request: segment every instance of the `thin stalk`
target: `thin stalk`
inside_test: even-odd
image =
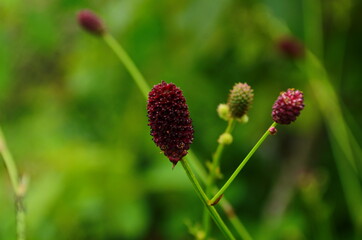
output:
[[[212,159],[212,163],[210,167],[210,173],[207,182],[206,195],[210,195],[215,181],[220,168],[220,162],[221,156],[225,146],[225,144],[219,142],[219,143],[215,152]],[[210,230],[210,218],[206,208],[205,207],[203,218],[204,231],[205,233],[205,237],[206,239],[208,235]],[[231,133],[235,125],[235,121],[232,117],[228,122],[227,128],[225,130],[223,134],[227,133]]]
[[[18,240],[26,240],[25,233],[25,212],[23,204],[23,198],[26,190],[22,188],[19,184],[18,170],[14,161],[12,155],[7,146],[7,144],[3,132],[0,126],[0,155],[1,153],[6,168],[8,172],[11,183],[15,197],[16,209],[17,236]]]
[[[211,176],[210,179],[212,181],[214,180],[217,173],[217,170],[220,164],[220,162],[221,156],[225,146],[225,144],[219,143],[216,150],[215,154],[213,155],[212,164],[212,169],[210,176]],[[230,119],[228,122],[228,125],[224,133],[231,133],[235,125],[235,121],[234,119]]]
[[[108,33],[105,33],[102,37],[103,39],[119,58],[126,68],[143,94],[146,98],[147,99],[149,91],[151,90],[147,83],[145,79],[132,60],[127,53],[119,43],[119,42],[115,40],[113,36]]]
[[[185,160],[181,160],[182,165],[198,196],[208,210],[211,216],[216,224],[228,240],[229,239],[235,239],[235,238],[231,232],[221,218],[216,209],[208,204],[209,200],[206,195],[202,189],[202,188],[192,171],[187,161]]]
[[[223,197],[222,201],[220,203],[221,207],[234,228],[239,235],[241,239],[249,240],[253,239],[252,238],[243,224],[239,218],[235,213],[233,209],[233,207],[229,202],[226,197]],[[187,159],[192,167],[198,175],[202,182],[206,184],[208,179],[207,180],[207,175],[206,171],[204,167],[200,162],[200,161],[190,149],[189,152],[187,156]],[[214,186],[213,193],[217,194],[218,188]]]
[[[230,185],[239,173],[243,168],[248,161],[268,136],[270,135],[269,128],[274,127],[278,124],[275,122],[273,122],[273,123],[266,131],[263,135],[251,150],[238,167],[234,172],[223,186],[209,202],[209,204],[213,204],[216,200],[220,198],[221,196]]]
[[[235,228],[241,238],[245,240],[252,240],[252,238],[245,227],[244,226],[238,218],[231,204],[224,198],[222,199],[224,200],[220,203],[230,221]]]

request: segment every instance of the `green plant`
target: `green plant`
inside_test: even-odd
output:
[[[181,90],[172,83],[168,84],[164,82],[154,86],[151,91],[141,73],[126,52],[116,40],[106,31],[104,26],[99,18],[89,10],[84,10],[78,13],[78,20],[81,26],[87,31],[103,39],[117,55],[131,75],[143,94],[148,100],[148,109],[149,125],[151,128],[151,134],[155,143],[173,164],[173,168],[180,161],[197,194],[204,205],[206,210],[225,237],[229,239],[235,239],[233,234],[218,213],[214,206],[220,201],[224,193],[252,156],[268,136],[276,133],[276,124],[289,124],[296,120],[304,106],[303,92],[289,88],[286,92],[282,92],[274,104],[272,114],[274,122],[266,131],[240,164],[223,186],[210,200],[207,194],[213,193],[214,187],[214,181],[219,173],[219,163],[224,146],[232,142],[231,132],[234,127],[235,119],[245,123],[247,120],[247,112],[253,100],[254,95],[251,87],[247,84],[237,83],[231,91],[229,97],[227,107],[219,106],[219,115],[229,122],[225,132],[219,138],[219,144],[210,167],[210,172],[206,181],[207,191],[205,193],[188,162],[186,156],[193,139],[193,130],[187,104]],[[250,235],[240,222],[233,227],[239,228],[238,232],[241,238],[247,239],[251,239]],[[204,232],[202,238],[208,237],[209,226],[207,213],[204,217]],[[198,158],[194,157],[192,159],[196,160]]]

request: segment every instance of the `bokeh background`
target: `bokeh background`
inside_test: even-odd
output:
[[[361,179],[343,184],[341,172],[354,175],[354,171],[347,167],[342,172],[344,157],[330,138],[330,134],[305,74],[288,58],[279,52],[276,46],[278,37],[291,34],[307,45],[319,58],[325,67],[343,108],[343,114],[358,143],[362,140],[361,126],[362,118],[361,106],[362,2],[357,0],[247,0],[243,1],[221,0],[214,1],[202,0],[161,1],[139,0],[74,1],[70,0],[0,0],[0,122],[20,171],[31,179],[25,201],[27,212],[27,234],[29,239],[193,239],[188,226],[196,227],[202,223],[203,208],[180,165],[172,170],[172,165],[152,142],[147,124],[146,102],[128,73],[112,51],[101,40],[82,31],[77,24],[76,14],[80,9],[89,8],[101,16],[110,32],[118,39],[141,70],[150,85],[156,84],[163,80],[177,84],[187,98],[195,130],[195,138],[192,149],[203,162],[209,161],[217,145],[216,140],[227,124],[216,115],[216,107],[227,100],[228,92],[236,82],[248,82],[255,90],[255,100],[246,125],[236,125],[233,144],[226,148],[222,161],[222,173],[228,177],[271,123],[271,106],[281,90],[293,87],[304,90],[306,106],[297,122],[291,125],[278,127],[278,135],[268,138],[225,194],[235,208],[236,212],[252,236],[257,239],[361,239],[362,223],[353,216],[352,206],[362,205],[359,195],[347,197],[344,190],[350,185],[361,191]],[[10,182],[3,163],[0,169],[0,239],[15,239],[15,210]],[[214,239],[224,239],[215,226],[213,232]],[[362,216],[362,211],[358,211],[353,214]]]

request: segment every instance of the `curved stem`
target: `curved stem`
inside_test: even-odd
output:
[[[202,189],[201,186],[192,171],[189,165],[186,160],[181,160],[182,165],[194,188],[197,194],[209,212],[214,221],[219,228],[223,233],[227,239],[235,239],[231,232],[225,224],[218,213],[215,208],[209,205],[208,204],[209,201],[206,195]]]
[[[273,123],[266,131],[263,135],[251,150],[238,167],[219,191],[218,192],[209,202],[210,205],[220,198],[220,197],[225,191],[233,181],[251,157],[264,141],[266,138],[266,137],[270,135],[269,129],[270,127],[274,127],[278,124],[275,122],[273,122]]]
[[[103,39],[119,58],[126,68],[145,97],[148,98],[148,93],[150,90],[150,88],[147,83],[143,76],[134,63],[127,53],[123,48],[113,37],[113,36],[108,33],[101,35]]]
[[[239,235],[241,239],[249,240],[253,239],[252,238],[243,224],[239,218],[235,213],[233,209],[233,207],[228,201],[226,197],[223,197],[223,201],[220,202],[221,207],[233,226],[236,231]],[[195,170],[202,182],[206,184],[208,179],[207,178],[207,174],[205,169],[198,158],[197,158],[190,148],[187,158],[192,168]],[[214,186],[213,192],[215,193],[219,190],[218,188]],[[209,214],[208,212],[205,213]]]
[[[212,163],[210,167],[210,173],[207,180],[207,184],[206,193],[207,195],[211,194],[211,190],[213,187],[216,178],[220,168],[220,162],[221,156],[225,146],[225,144],[219,142],[219,143],[215,152],[212,159]],[[207,209],[205,209],[203,218],[203,222],[205,234],[205,238],[207,237],[210,230],[210,226],[209,215],[207,212]],[[227,128],[225,130],[223,134],[227,133],[231,133],[235,125],[235,121],[232,117],[228,122]]]
[[[215,153],[213,156],[212,163],[212,170],[210,176],[211,181],[213,181],[215,179],[217,168],[219,167],[220,163],[221,156],[225,146],[225,144],[219,143]],[[235,121],[234,119],[230,119],[228,122],[228,125],[224,133],[231,133],[235,125]]]

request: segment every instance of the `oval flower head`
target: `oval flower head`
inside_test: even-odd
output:
[[[86,9],[78,12],[77,16],[79,25],[85,30],[92,34],[99,36],[103,35],[105,32],[105,28],[102,22],[98,16],[91,11]]]
[[[243,117],[247,112],[251,106],[254,97],[253,90],[247,83],[236,83],[233,87],[233,88],[230,92],[228,100],[228,105],[230,109],[230,114],[232,118],[239,119]]]
[[[171,83],[167,84],[166,82],[162,81],[163,82],[153,87],[149,94],[147,107],[149,124],[151,130],[151,134],[155,143],[163,152],[175,166],[186,154],[193,140],[193,135],[194,131],[192,125],[192,121],[189,115],[188,107],[182,92],[175,84]]]
[[[300,111],[304,109],[304,103],[303,92],[299,90],[296,90],[292,88],[293,89],[289,89],[285,92],[281,92],[278,98],[275,102],[272,108],[272,115],[273,119],[276,123],[283,124],[289,124],[294,121],[295,121],[298,116],[300,115]]]

